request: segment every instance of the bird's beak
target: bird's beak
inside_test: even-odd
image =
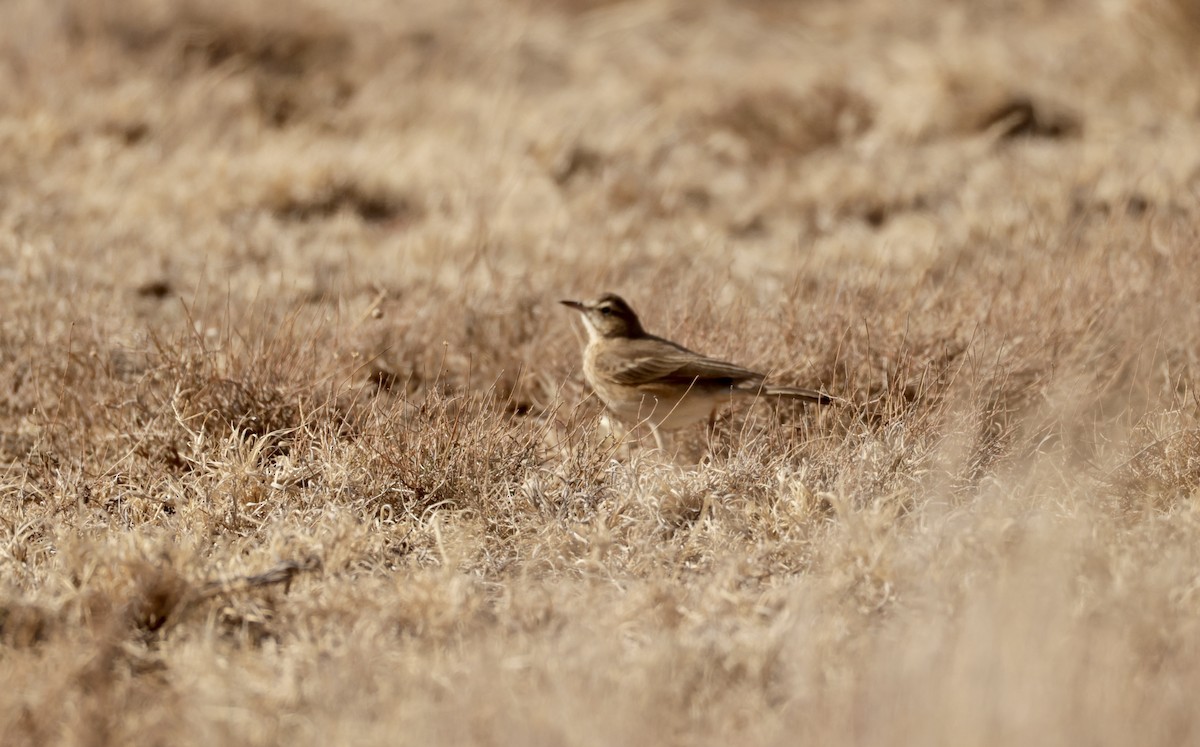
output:
[[[574,309],[582,312],[586,310],[586,306],[582,302],[571,300],[561,300],[560,303],[564,305]]]

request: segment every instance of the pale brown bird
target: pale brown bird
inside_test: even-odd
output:
[[[718,408],[737,395],[753,397],[768,396],[783,397],[826,405],[833,400],[829,395],[810,389],[765,385],[764,374],[696,353],[666,339],[647,333],[630,305],[616,294],[607,293],[590,302],[565,300],[561,303],[581,312],[589,337],[583,355],[583,374],[603,403],[621,420],[635,426],[645,423],[649,426],[660,449],[664,449],[660,430],[676,430],[707,418],[711,426]]]

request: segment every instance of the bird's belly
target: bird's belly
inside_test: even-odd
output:
[[[674,430],[686,427],[709,417],[715,408],[720,404],[721,398],[706,392],[688,393],[681,398],[664,397],[651,394],[643,394],[639,397],[606,399],[606,403],[618,418],[631,426],[646,423],[656,428],[666,430]]]

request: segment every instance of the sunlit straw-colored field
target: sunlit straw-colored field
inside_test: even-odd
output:
[[[0,734],[5,745],[245,744],[730,745],[1180,745],[1200,742],[1200,76],[1200,12],[1190,0],[756,1],[2,0],[0,31]],[[823,409],[746,402],[722,413],[710,442],[702,426],[675,434],[669,454],[624,437],[579,374],[583,328],[559,298],[625,295],[652,331],[706,353],[769,372],[773,383],[825,389],[846,401]]]

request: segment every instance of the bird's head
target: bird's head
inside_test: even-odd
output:
[[[563,300],[562,304],[581,312],[591,338],[634,338],[646,335],[637,315],[625,300],[615,294],[607,293],[591,301],[579,301]]]

